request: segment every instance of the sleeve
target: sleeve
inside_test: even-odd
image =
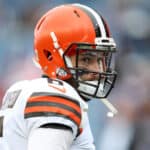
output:
[[[48,128],[37,128],[29,135],[28,142],[28,146],[27,150],[52,150],[69,150],[71,146],[71,144],[73,140],[73,136],[71,131],[69,130],[56,129]]]
[[[45,124],[61,124],[69,127],[72,129],[74,137],[77,135],[80,126],[81,120],[81,109],[80,104],[78,101],[71,98],[65,95],[59,95],[58,93],[54,94],[54,93],[41,92],[39,93],[34,93],[28,98],[24,113],[24,117],[27,121],[28,129],[31,130],[35,128],[37,128]]]
[[[92,134],[91,129],[89,122],[89,120],[87,112],[85,112],[84,115],[84,122],[82,127],[83,129],[82,133],[78,136],[74,142],[73,142],[71,150],[78,150],[76,149],[80,150],[84,150],[82,149],[89,150],[96,150],[94,142],[94,139]]]

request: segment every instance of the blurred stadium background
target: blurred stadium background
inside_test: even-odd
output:
[[[59,4],[77,2],[93,7],[101,13],[106,19],[110,27],[112,34],[116,40],[118,47],[118,53],[116,57],[116,68],[118,72],[118,76],[117,83],[110,96],[109,97],[110,101],[116,106],[119,112],[117,116],[111,119],[107,118],[106,115],[107,109],[98,101],[90,101],[89,113],[91,126],[95,139],[97,150],[149,150],[150,146],[150,58],[150,0],[41,0],[26,0],[1,0],[0,3],[0,64],[0,102],[7,88],[16,81],[35,78],[40,76],[40,71],[32,64],[33,50],[33,33],[34,27],[37,21],[45,11]]]

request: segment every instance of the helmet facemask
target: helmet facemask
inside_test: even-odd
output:
[[[116,78],[116,73],[112,67],[112,58],[113,54],[116,50],[116,49],[113,45],[108,46],[104,45],[102,46],[94,44],[76,43],[72,43],[65,52],[63,56],[67,67],[75,80],[78,84],[78,88],[77,89],[82,96],[88,99],[95,98],[106,98],[110,92],[114,85]],[[97,63],[97,66],[93,66],[94,68],[90,67],[90,65],[92,66],[92,63],[95,64]],[[74,51],[74,54],[72,54],[72,51]],[[99,68],[97,70],[96,67],[97,67]],[[72,58],[74,59],[72,62]]]

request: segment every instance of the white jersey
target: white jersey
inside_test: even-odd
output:
[[[72,143],[71,150],[80,150],[85,149],[90,150],[94,150],[93,139],[90,128],[87,113],[88,106],[87,105],[72,86],[63,81],[58,80],[54,80],[47,78],[41,78],[29,81],[27,80],[19,82],[11,86],[6,93],[3,100],[2,107],[0,111],[0,150],[27,150],[28,138],[31,132],[45,124],[58,124],[67,126],[71,128],[73,132],[73,139],[74,139]]]

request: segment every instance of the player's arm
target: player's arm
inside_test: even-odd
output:
[[[73,140],[73,136],[72,131],[66,128],[66,129],[60,127],[60,129],[58,128],[45,128],[41,127],[43,128],[38,128],[33,131],[29,136],[28,143],[28,148],[27,150],[59,150],[70,150],[70,147]]]
[[[39,92],[41,93],[34,93],[28,98],[24,113],[24,117],[26,121],[29,132],[28,150],[34,150],[32,149],[41,150],[59,150],[66,150],[70,149],[70,145],[74,139],[75,139],[78,134],[80,126],[81,120],[81,110],[79,102],[67,96],[58,94],[43,92]]]

